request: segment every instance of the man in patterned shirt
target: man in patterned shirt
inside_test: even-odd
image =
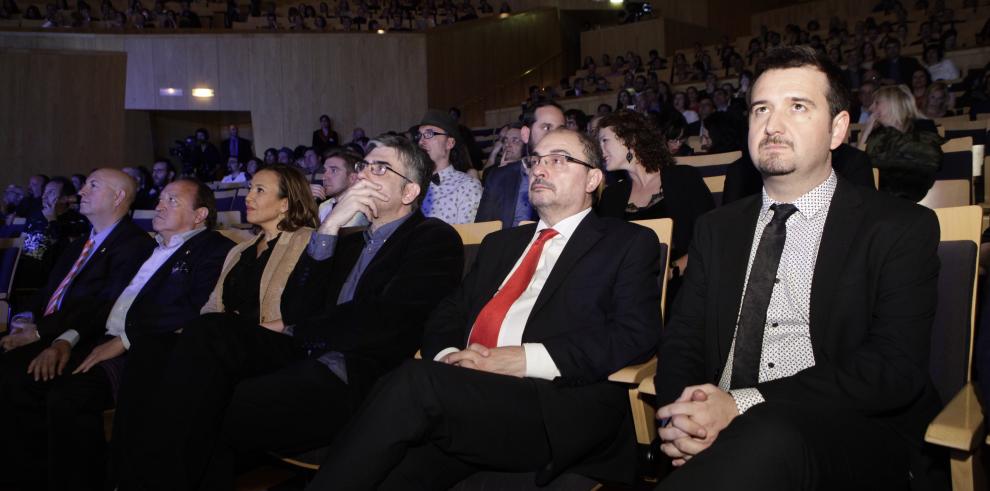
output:
[[[661,342],[656,380],[662,450],[678,468],[658,486],[661,490],[714,489],[906,489],[911,475],[916,482],[936,479],[922,452],[924,430],[941,405],[928,373],[930,334],[936,304],[938,225],[934,212],[903,200],[892,199],[836,176],[831,167],[830,151],[841,144],[849,124],[848,95],[839,68],[807,47],[774,48],[765,59],[767,67],[752,85],[749,121],[749,150],[763,178],[763,194],[744,198],[702,217],[697,223],[686,275]]]
[[[478,180],[454,168],[451,157],[461,137],[456,123],[447,113],[437,110],[429,110],[423,118],[414,137],[422,149],[427,152],[437,167],[421,208],[425,216],[438,218],[450,224],[473,223],[482,194],[482,186]]]

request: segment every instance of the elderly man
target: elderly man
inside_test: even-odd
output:
[[[410,360],[380,382],[353,421],[340,435],[308,490],[446,489],[480,469],[536,473],[536,483],[542,485],[567,470],[609,480],[631,482],[635,476],[636,458],[626,390],[606,381],[611,372],[649,357],[660,332],[658,275],[660,246],[653,231],[619,220],[597,218],[590,206],[603,177],[598,145],[583,134],[560,128],[546,135],[525,162],[529,170],[530,198],[540,222],[492,233],[482,243],[474,266],[459,288],[442,302],[427,321],[421,360]]]
[[[766,70],[754,81],[749,114],[749,151],[763,178],[763,192],[718,209],[698,220],[686,275],[661,344],[656,381],[662,448],[678,468],[658,488],[664,490],[727,489],[747,490],[788,489],[908,489],[909,476],[925,481],[927,471],[919,465],[925,428],[941,406],[928,373],[931,328],[936,304],[938,223],[932,211],[849,182],[833,170],[829,153],[843,142],[849,123],[848,98],[841,72],[827,58],[806,47],[772,49],[765,58]]]
[[[435,217],[451,224],[470,223],[474,221],[482,193],[481,183],[473,177],[455,168],[451,158],[465,158],[467,154],[461,146],[461,136],[456,123],[447,112],[436,110],[429,110],[423,118],[414,136],[420,147],[425,150],[435,165],[435,171],[422,205],[422,213],[429,217]],[[455,148],[458,154],[454,155]]]
[[[522,221],[528,221],[536,218],[536,214],[528,199],[529,185],[525,167],[522,163],[521,158],[505,164],[498,168],[489,169],[485,178],[485,186],[476,218],[477,222],[496,220],[502,221],[504,229],[518,225]],[[524,125],[519,131],[522,142],[530,148],[535,148],[546,134],[565,125],[566,121],[562,108],[554,102],[542,102],[523,115]]]
[[[0,459],[10,464],[16,475],[6,474],[1,478],[39,478],[46,475],[38,466],[45,454],[45,425],[30,416],[44,415],[44,395],[50,387],[69,377],[65,370],[73,370],[100,340],[114,303],[154,247],[154,241],[130,220],[127,214],[136,190],[136,182],[117,169],[100,169],[91,173],[80,193],[80,212],[93,224],[89,234],[69,245],[58,259],[46,286],[38,293],[32,310],[16,315],[11,322],[12,334],[0,340],[0,344],[7,352],[0,360],[2,410],[10,413],[1,419],[8,423],[9,435],[2,440]]]
[[[368,156],[356,166],[358,181],[340,196],[336,205],[312,237],[307,252],[314,261],[331,261],[327,278],[331,295],[322,314],[287,327],[278,321],[261,324],[272,331],[230,333],[204,342],[210,353],[201,353],[198,346],[186,345],[185,358],[201,359],[188,378],[173,384],[181,393],[169,393],[163,398],[181,408],[196,403],[195,415],[178,415],[158,422],[166,431],[144,444],[169,454],[161,459],[144,459],[143,477],[146,487],[165,489],[228,489],[232,487],[231,451],[303,450],[326,445],[346,422],[377,378],[413,355],[419,346],[426,316],[460,281],[464,262],[462,245],[454,229],[440,220],[424,217],[418,208],[433,168],[428,155],[404,137],[384,136],[373,142]],[[372,222],[364,233],[341,234],[339,230],[361,213]],[[194,398],[202,389],[224,394],[221,406]],[[198,374],[220,371],[231,385],[204,382]],[[285,356],[278,355],[258,340],[287,344]],[[171,455],[181,455],[181,462],[173,462]]]

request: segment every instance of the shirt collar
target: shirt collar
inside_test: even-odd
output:
[[[828,178],[816,187],[793,202],[799,213],[806,219],[811,219],[830,203],[835,191],[837,184],[837,177],[833,169]],[[762,190],[762,198],[761,217],[765,217],[768,212],[771,205],[780,203],[769,197],[765,188]]]
[[[120,222],[120,218],[119,220],[110,225],[101,231],[97,232],[95,228],[91,228],[90,238],[94,243],[94,245],[98,245],[102,243],[112,232],[115,228]]]
[[[437,174],[440,178],[440,183],[443,184],[447,179],[451,177],[457,172],[453,165],[449,165],[442,170],[438,171]]]
[[[390,237],[413,213],[411,212],[406,215],[398,219],[383,225],[372,232],[370,225],[364,232],[364,236],[366,243],[379,242],[386,242]]]
[[[154,235],[159,247],[166,249],[177,248],[194,236],[206,230],[205,226],[201,226],[179,234],[173,235],[169,244],[164,244],[164,238],[159,234]]]
[[[558,235],[566,240],[572,235],[583,220],[591,211],[591,207],[566,218],[560,221],[555,225],[552,228],[558,232]],[[537,234],[544,229],[551,228],[544,220],[540,219],[537,226],[536,231]]]

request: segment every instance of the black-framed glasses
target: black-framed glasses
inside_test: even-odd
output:
[[[418,142],[422,139],[430,140],[436,136],[447,136],[450,134],[430,129],[425,129],[424,131],[418,132],[414,135],[414,141]]]
[[[388,172],[392,172],[410,183],[415,183],[412,180],[391,168],[390,163],[379,161],[370,162],[362,160],[354,164],[355,172],[361,172],[366,169],[372,174],[378,176],[383,176]]]
[[[561,169],[568,163],[575,163],[593,169],[597,167],[583,161],[563,154],[550,154],[541,156],[535,154],[523,158],[522,162],[527,169],[531,170],[541,163],[542,163],[555,170]]]

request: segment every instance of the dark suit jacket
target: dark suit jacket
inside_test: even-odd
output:
[[[225,258],[234,242],[215,231],[203,231],[191,238],[170,256],[148,280],[135,299],[127,314],[125,325],[128,338],[132,345],[139,344],[142,339],[158,334],[170,333],[185,326],[200,315],[200,311],[217,281]]]
[[[97,342],[105,331],[107,317],[117,298],[154,248],[156,242],[129,218],[125,216],[96,250],[72,282],[63,298],[60,309],[51,315],[44,317],[44,312],[51,297],[78,258],[88,237],[84,236],[71,243],[59,257],[45,287],[37,294],[32,311],[43,343],[49,344],[68,329],[74,329],[80,334],[80,344]]]
[[[515,215],[515,208],[518,198],[520,182],[522,178],[521,167],[521,161],[516,161],[497,168],[493,168],[486,171],[483,192],[476,215],[475,222],[481,222],[498,220],[503,222],[503,229],[512,227]]]
[[[552,457],[549,473],[559,472],[592,458],[601,468],[580,467],[582,472],[624,481],[635,466],[633,431],[603,436],[593,428],[584,427],[588,411],[603,411],[606,406],[627,408],[626,392],[605,381],[611,373],[625,366],[648,359],[652,351],[648,344],[658,339],[660,328],[658,275],[659,271],[659,245],[656,235],[648,229],[613,218],[599,218],[593,211],[579,225],[565,247],[540,293],[525,326],[522,343],[543,343],[562,375],[552,382],[534,381],[545,418]],[[428,321],[423,342],[422,358],[430,360],[447,347],[465,348],[472,325],[481,310],[494,295],[534,236],[536,223],[494,232],[483,240],[473,267],[459,288],[441,302]],[[586,413],[580,416],[573,415],[576,406]]]
[[[915,57],[910,57],[900,56],[897,61],[896,68],[896,73],[894,73],[894,80],[900,84],[905,84],[910,87],[913,75],[916,70],[925,70]],[[888,72],[891,72],[892,61],[885,59],[874,64],[874,68],[878,73],[881,79],[889,77]]]
[[[438,219],[425,217],[417,210],[389,238],[363,272],[352,301],[337,305],[337,299],[364,246],[363,233],[355,233],[341,237],[337,245],[327,277],[328,286],[324,312],[301,321],[294,328],[294,338],[316,356],[332,350],[345,354],[349,385],[363,392],[380,376],[414,355],[421,345],[423,326],[427,317],[440,300],[451,292],[461,279],[464,266],[464,253],[460,238],[454,228]]]
[[[666,214],[648,218],[672,218],[674,222],[672,241],[671,259],[676,259],[687,253],[696,220],[699,216],[715,208],[713,197],[697,168],[685,165],[674,165],[663,169],[662,181]],[[603,217],[624,218],[626,208],[632,189],[632,182],[628,177],[606,188],[597,207],[598,214]]]
[[[700,131],[702,120],[699,120],[688,124],[685,128],[684,135],[685,137],[694,136],[700,136]]]
[[[816,365],[791,376],[756,385],[766,400],[852,410],[892,428],[906,438],[912,448],[920,449],[925,428],[940,406],[928,369],[931,330],[936,304],[939,231],[933,211],[852,183],[840,177],[826,221],[812,281],[810,304],[810,334]],[[749,254],[762,198],[758,194],[711,212],[698,221],[686,276],[659,349],[659,364],[656,379],[658,405],[666,405],[677,398],[685,386],[719,382],[735,332]]]
[[[316,149],[318,154],[322,154],[327,149],[341,144],[337,132],[331,130],[328,137],[325,137],[321,129],[313,130],[312,137],[311,146]]]
[[[762,176],[756,168],[748,155],[744,153],[741,158],[729,165],[726,174],[722,199],[723,205],[733,202],[750,195],[760,193],[763,186]],[[850,145],[844,143],[831,152],[833,168],[837,175],[854,184],[868,188],[875,189],[871,162],[867,153]]]
[[[246,162],[254,156],[251,140],[239,137],[237,137],[238,141],[238,147],[237,145],[238,154],[234,156],[242,163]],[[231,157],[230,152],[230,139],[226,139],[221,142],[220,150],[224,163]]]

